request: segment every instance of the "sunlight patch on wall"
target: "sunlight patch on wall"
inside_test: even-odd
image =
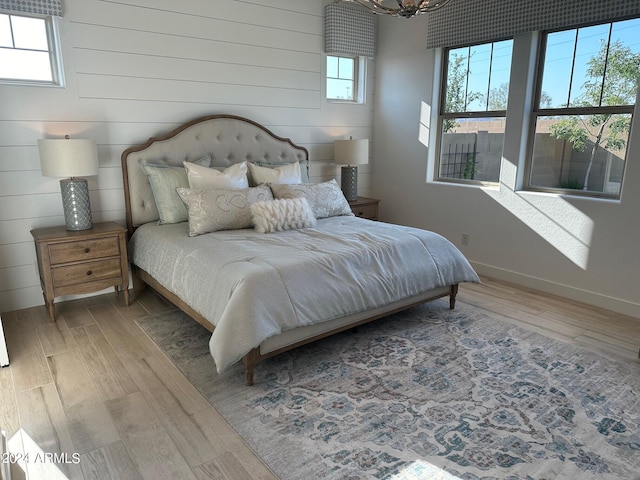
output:
[[[515,217],[531,229],[567,258],[580,268],[586,269],[588,265],[591,241],[595,223],[585,214],[558,195],[542,194],[531,192],[514,191],[509,185],[513,185],[515,181],[515,172],[511,163],[503,160],[501,177],[502,181],[500,189],[484,189],[484,192],[492,198]]]

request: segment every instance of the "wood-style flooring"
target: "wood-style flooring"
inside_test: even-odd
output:
[[[13,460],[22,460],[10,464],[14,480],[28,478],[32,480],[61,479],[198,479],[239,480],[276,478],[216,411],[185,378],[135,323],[137,317],[174,308],[147,289],[137,296],[130,307],[124,306],[122,296],[110,294],[56,304],[57,323],[50,323],[44,306],[2,314],[11,365],[0,370],[0,429],[5,430]],[[484,278],[481,285],[461,285],[458,302],[485,310],[507,322],[518,324],[548,336],[598,351],[616,353],[621,361],[637,361],[640,338],[640,320]]]

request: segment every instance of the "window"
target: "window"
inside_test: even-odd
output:
[[[326,98],[329,100],[335,100],[353,102],[362,102],[359,89],[359,73],[360,63],[357,57],[351,57],[327,55],[326,72]]]
[[[50,16],[46,18],[4,14],[0,14],[0,81],[9,82],[54,85],[62,85],[62,75],[59,59],[54,22]]]
[[[444,55],[443,86],[439,117],[438,138],[440,154],[437,163],[437,176],[439,180],[462,182],[495,183],[499,181],[508,93],[513,40],[502,41],[446,50]]]
[[[537,97],[533,108],[532,135],[528,173],[528,188],[537,190],[619,198],[627,154],[627,146],[640,73],[640,40],[637,34],[640,29],[640,18],[624,21],[548,33],[542,36],[539,72],[537,83]]]

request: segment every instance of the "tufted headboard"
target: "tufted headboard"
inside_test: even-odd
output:
[[[277,163],[305,162],[305,168],[308,168],[308,150],[293,143],[290,139],[277,136],[263,126],[251,120],[238,116],[221,114],[198,118],[182,125],[165,135],[150,138],[144,144],[131,147],[124,151],[121,158],[123,171],[127,226],[131,234],[138,225],[160,219],[149,181],[142,168],[142,163],[182,166],[184,161],[195,161],[206,155],[211,155],[211,167],[226,167],[243,161]]]

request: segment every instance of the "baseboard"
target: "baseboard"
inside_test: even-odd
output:
[[[470,262],[479,275],[493,278],[513,283],[525,287],[552,294],[561,296],[569,299],[612,311],[640,319],[640,304],[604,295],[590,291],[511,271],[476,262]]]

